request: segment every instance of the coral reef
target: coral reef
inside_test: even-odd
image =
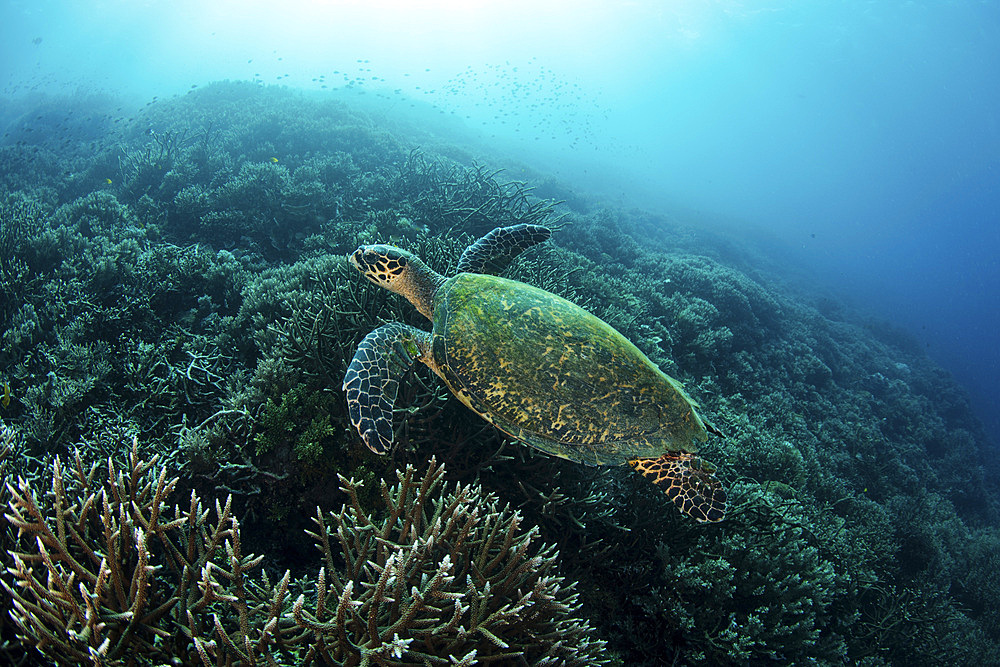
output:
[[[348,103],[246,84],[218,83],[114,121],[115,101],[85,96],[24,102],[0,147],[0,380],[11,392],[0,412],[4,461],[0,612],[1,659],[14,663],[86,661],[199,664],[320,661],[393,662],[498,658],[524,648],[526,661],[562,664],[599,657],[629,665],[798,663],[883,665],[1000,663],[997,558],[1000,533],[996,455],[961,390],[903,333],[807,290],[794,290],[772,261],[740,239],[651,213],[619,210],[574,194],[568,206],[535,196],[569,191],[549,178],[452,144],[415,123],[376,121]],[[438,272],[449,273],[467,242],[495,226],[519,221],[555,226],[553,240],[516,261],[505,274],[569,297],[611,323],[685,387],[728,437],[706,444],[733,494],[730,518],[711,529],[684,524],[663,498],[626,471],[594,469],[543,456],[509,441],[463,407],[423,368],[403,377],[394,420],[400,445],[387,457],[374,457],[348,431],[340,385],[346,361],[364,334],[389,319],[425,326],[408,303],[357,278],[342,259],[360,243],[392,242],[418,253]],[[533,627],[509,625],[511,610],[535,598],[550,619],[521,614]],[[528,635],[564,639],[548,658],[525,647]],[[448,466],[422,477],[414,472],[434,457]],[[133,447],[137,437],[150,454],[144,462]]]

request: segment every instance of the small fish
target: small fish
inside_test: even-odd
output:
[[[271,157],[270,160],[272,163],[276,163],[279,162],[278,158],[276,157]]]
[[[3,408],[7,408],[9,405],[11,400],[11,396],[9,383],[5,381],[3,385],[3,394],[1,399],[0,397],[0,404]]]
[[[112,179],[108,178],[106,178],[106,183],[107,185],[111,185],[112,183]]]

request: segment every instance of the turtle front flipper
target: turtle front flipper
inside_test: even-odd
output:
[[[643,458],[630,460],[629,464],[662,490],[681,511],[700,522],[717,522],[723,520],[726,509],[727,497],[721,483],[714,475],[715,466],[687,452],[669,452],[657,458]]]
[[[400,378],[412,365],[414,361],[429,354],[430,335],[424,331],[399,323],[388,323],[374,330],[362,340],[346,372],[343,383],[343,389],[346,393],[350,420],[367,446],[378,455],[388,452],[393,440],[392,415]]]
[[[525,224],[495,228],[464,251],[459,260],[457,268],[458,273],[478,273],[498,275],[523,251],[550,238],[552,232],[544,226]]]

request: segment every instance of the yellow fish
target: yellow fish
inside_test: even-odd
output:
[[[7,408],[9,405],[11,400],[10,387],[8,382],[4,382],[3,387],[3,394],[1,399],[0,397],[0,404],[3,408]]]
[[[106,184],[111,185],[112,183],[112,179],[108,178],[106,178]]]
[[[278,158],[276,157],[271,157],[270,160],[272,163],[276,163],[279,162]]]

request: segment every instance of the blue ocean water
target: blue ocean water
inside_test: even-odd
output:
[[[538,3],[366,2],[78,2],[0,2],[0,90],[5,97],[81,91],[120,94],[137,106],[225,78],[317,91],[348,88],[366,92],[371,106],[388,113],[410,104],[444,134],[460,126],[478,140],[551,172],[580,191],[602,194],[611,202],[671,212],[769,243],[812,284],[905,329],[966,387],[977,411],[995,437],[999,434],[1000,356],[996,332],[1000,323],[1000,191],[997,187],[1000,156],[1000,5],[987,2],[600,2],[595,0]]]

